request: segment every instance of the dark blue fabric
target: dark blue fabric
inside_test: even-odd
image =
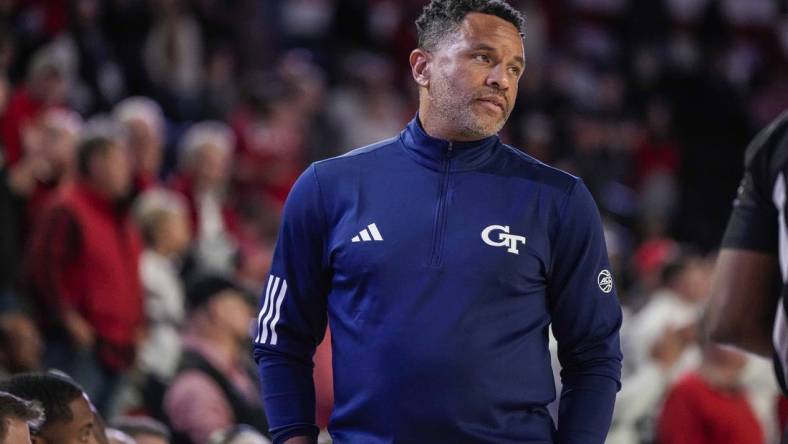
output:
[[[311,166],[298,180],[286,203],[270,277],[279,292],[264,291],[254,346],[274,443],[314,423],[313,353],[329,321],[332,333],[335,405],[329,430],[337,443],[602,443],[608,430],[616,390],[620,387],[621,356],[618,333],[622,317],[614,286],[606,279],[609,267],[599,214],[590,194],[580,179],[543,164],[493,137],[470,143],[452,143],[427,136],[416,117],[399,136]],[[551,325],[559,344],[563,386],[558,432],[544,406],[556,398],[548,348],[548,329]],[[369,225],[374,224],[383,240],[374,240]]]

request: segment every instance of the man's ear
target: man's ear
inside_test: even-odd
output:
[[[429,86],[431,54],[424,50],[419,48],[412,50],[409,59],[413,77],[417,84],[422,87],[426,87]]]

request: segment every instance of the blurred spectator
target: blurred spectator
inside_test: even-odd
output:
[[[20,277],[20,258],[28,246],[31,229],[45,204],[52,196],[60,185],[74,179],[76,167],[75,143],[81,128],[81,117],[66,109],[54,108],[45,111],[29,121],[24,130],[24,156],[13,166],[0,166],[0,263],[0,299],[3,292],[13,295],[17,293],[21,284]]]
[[[295,95],[291,103],[293,120],[293,124],[301,127],[301,131],[304,135],[304,145],[302,158],[293,159],[302,162],[309,162],[323,159],[340,154],[340,129],[328,113],[329,90],[325,71],[317,65],[314,55],[304,50],[293,50],[285,54],[279,65],[278,71],[284,80],[292,84],[295,90]]]
[[[75,113],[62,109],[51,109],[38,117],[26,129],[26,147],[24,157],[12,167],[0,165],[0,299],[17,296],[21,285],[20,274],[20,259],[27,244],[31,229],[44,204],[54,193],[60,185],[73,179],[76,168],[75,144],[81,125],[81,119]],[[4,90],[5,81],[0,79],[0,90]]]
[[[44,47],[37,52],[30,63],[26,83],[14,90],[7,108],[0,118],[0,137],[5,148],[4,155],[7,164],[13,166],[24,156],[23,134],[30,123],[44,111],[52,107],[60,106],[63,104],[68,86],[66,81],[67,77],[66,69],[52,47]]]
[[[340,127],[342,138],[341,147],[346,150],[357,148],[398,134],[411,115],[402,100],[401,95],[393,86],[395,75],[392,63],[380,55],[366,52],[358,52],[345,58],[343,67],[350,80],[335,90],[329,109],[333,119]]]
[[[147,37],[144,49],[144,59],[147,72],[157,90],[156,96],[160,98],[165,108],[179,119],[186,119],[194,117],[194,106],[201,90],[204,75],[202,62],[203,50],[202,32],[193,16],[189,12],[183,0],[162,0],[153,11],[157,14],[156,20]]]
[[[73,54],[76,74],[71,96],[74,107],[84,114],[108,111],[112,104],[121,99],[125,89],[125,83],[123,74],[115,59],[115,54],[106,36],[101,21],[105,2],[97,0],[75,0],[68,2],[68,11],[69,29],[60,38]]]
[[[653,435],[655,415],[671,382],[679,376],[696,367],[699,361],[699,353],[695,344],[697,326],[703,301],[707,294],[707,285],[710,274],[710,265],[698,256],[686,255],[666,266],[663,272],[662,287],[653,294],[645,307],[639,312],[626,318],[622,330],[622,347],[625,351],[624,372],[622,387],[615,407],[609,440],[610,444],[624,444],[646,440]]]
[[[27,197],[26,210],[24,221],[27,226],[32,226],[43,210],[47,202],[55,193],[59,187],[75,179],[77,172],[77,158],[76,147],[82,128],[82,120],[80,116],[72,111],[60,108],[55,108],[46,111],[31,122],[25,130],[24,139],[26,156],[36,157],[33,173],[35,178],[35,185]]]
[[[162,111],[158,104],[150,98],[137,96],[126,98],[115,106],[113,113],[114,118],[125,127],[128,140],[128,144],[132,157],[134,187],[136,191],[142,191],[158,183],[162,165],[165,136],[165,119]]]
[[[237,68],[237,60],[232,48],[222,45],[218,45],[209,52],[206,67],[206,78],[201,100],[204,113],[201,117],[209,119],[217,119],[226,120],[237,104],[239,97],[238,89],[236,84]]]
[[[611,428],[605,444],[629,444],[649,441],[654,429],[653,415],[660,404],[670,381],[671,372],[676,364],[682,357],[690,345],[694,343],[693,327],[676,328],[668,327],[650,348],[651,362],[641,366],[626,376],[621,390],[618,395]]]
[[[0,377],[13,374],[38,370],[41,368],[41,360],[44,350],[44,341],[32,318],[22,311],[14,310],[15,311],[0,312]]]
[[[148,325],[147,336],[140,349],[139,356],[139,365],[144,373],[153,375],[163,381],[167,381],[174,375],[181,350],[180,328],[183,323],[185,315],[185,296],[178,270],[179,259],[189,246],[190,232],[186,203],[180,195],[163,189],[153,189],[141,194],[135,205],[135,219],[140,228],[145,245],[140,262],[140,276],[144,292],[144,302]]]
[[[141,243],[138,231],[128,215],[126,200],[131,187],[131,171],[126,147],[118,129],[108,122],[93,121],[79,145],[79,174],[76,182],[61,190],[48,207],[35,228],[29,253],[27,281],[44,317],[49,347],[47,357],[49,365],[65,370],[84,386],[101,411],[110,406],[122,375],[134,362],[137,344],[143,328],[142,294],[138,270]]]
[[[646,115],[646,126],[636,143],[635,183],[640,190],[642,198],[640,203],[643,208],[643,220],[654,221],[666,227],[678,204],[677,195],[678,191],[676,179],[680,165],[680,147],[672,131],[671,124],[672,115],[666,104],[659,101],[653,100],[647,104]]]
[[[44,412],[40,407],[30,402],[19,398],[6,392],[0,392],[0,444],[30,444],[30,430],[36,430],[44,420]]]
[[[38,403],[44,410],[45,418],[43,424],[32,432],[36,438],[36,442],[42,441],[49,444],[92,443],[95,424],[92,405],[83,390],[72,380],[64,375],[52,373],[37,373],[18,374],[0,382],[0,391],[5,391],[22,399]]]
[[[189,214],[194,232],[194,254],[198,269],[230,274],[233,265],[232,261],[237,248],[237,240],[234,233],[237,228],[237,215],[228,202],[230,171],[235,139],[229,127],[223,123],[212,121],[206,121],[193,125],[182,138],[180,150],[179,173],[172,185],[173,189],[183,194],[187,198]]]
[[[711,268],[707,260],[690,254],[686,254],[665,267],[662,280],[663,284],[650,298],[645,307],[632,318],[631,327],[627,332],[631,348],[627,348],[629,358],[636,367],[651,361],[651,348],[663,334],[671,329],[687,329],[688,338],[693,339],[703,303],[708,295]],[[682,364],[681,368],[685,370],[693,366],[692,362],[698,363],[699,354],[694,353],[694,357],[687,356],[688,361]]]
[[[254,367],[245,346],[248,341],[253,311],[251,303],[231,281],[220,277],[210,276],[199,279],[189,286],[188,297],[192,307],[184,334],[184,351],[179,372],[167,390],[164,401],[164,407],[172,428],[175,442],[207,444],[212,434],[235,424],[249,424],[262,433],[267,434],[268,430]]]
[[[115,429],[125,433],[136,441],[136,444],[170,444],[170,433],[166,426],[159,422],[147,417],[129,417],[116,418],[112,424]]]
[[[631,291],[641,294],[630,298],[635,300],[626,301],[627,308],[636,312],[648,302],[648,298],[663,284],[663,276],[665,267],[678,259],[680,254],[680,245],[672,239],[666,237],[664,233],[664,224],[656,227],[643,227],[649,230],[645,235],[643,240],[632,257],[633,265],[637,280],[636,288]]]
[[[702,364],[698,370],[685,376],[670,390],[662,410],[659,421],[657,443],[664,444],[760,444],[765,443],[763,432],[747,400],[746,394],[740,383],[742,373],[747,361],[745,356],[740,352],[714,345],[706,345],[703,350]]]
[[[304,149],[306,140],[305,128],[307,120],[302,120],[302,112],[308,119],[309,113],[303,96],[293,82],[275,73],[256,73],[246,78],[247,86],[243,101],[231,118],[233,128],[238,136],[237,157],[235,174],[240,195],[251,206],[261,206],[257,201],[267,199],[282,206],[291,186],[303,168]]]

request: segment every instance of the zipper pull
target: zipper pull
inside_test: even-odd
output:
[[[451,157],[453,153],[453,142],[451,141],[450,140],[448,145],[447,152],[447,157]]]

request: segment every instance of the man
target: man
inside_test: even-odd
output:
[[[28,260],[27,281],[47,320],[48,348],[47,365],[66,371],[84,386],[100,410],[106,410],[111,404],[122,375],[134,362],[137,343],[143,327],[142,295],[138,267],[141,245],[140,236],[129,215],[127,199],[131,184],[131,173],[126,146],[119,130],[109,122],[90,121],[78,148],[79,176],[75,182],[59,191],[53,198],[34,231]]]
[[[418,20],[419,46],[409,57],[413,76],[420,89],[419,113],[399,136],[313,165],[296,182],[286,204],[273,263],[262,301],[254,343],[274,443],[309,443],[315,440],[312,355],[330,319],[332,331],[335,409],[328,429],[337,443],[603,443],[620,380],[621,359],[618,332],[622,318],[607,258],[599,214],[585,185],[577,178],[547,166],[502,143],[496,135],[511,112],[524,66],[521,15],[501,0],[433,0]],[[557,432],[545,406],[556,398],[547,339],[550,324],[558,341],[563,383]]]
[[[786,314],[785,284],[788,280],[788,227],[786,223],[786,201],[788,197],[786,186],[786,174],[788,170],[788,110],[756,136],[747,149],[745,157],[745,170],[722,243],[712,282],[712,298],[705,314],[706,333],[716,341],[737,346],[754,353],[774,358],[778,380],[784,392],[788,393],[788,325]],[[782,279],[782,295],[778,285],[779,275]]]
[[[30,402],[21,399],[6,392],[0,391],[0,444],[30,444],[30,428],[36,429],[44,419],[44,414],[41,408]]]
[[[44,408],[45,420],[40,426],[32,430],[32,444],[54,444],[95,443],[93,432],[95,425],[93,408],[85,393],[74,381],[64,375],[40,372],[19,374],[0,382],[0,391],[5,391],[24,400],[35,402]]]
[[[248,338],[250,321],[253,317],[253,310],[248,300],[234,283],[222,277],[209,275],[192,282],[187,292],[187,298],[192,306],[184,331],[184,351],[181,357],[179,372],[170,383],[164,396],[163,406],[173,432],[173,443],[207,443],[212,434],[235,424],[249,424],[264,434],[268,429],[253,366],[244,347]]]

